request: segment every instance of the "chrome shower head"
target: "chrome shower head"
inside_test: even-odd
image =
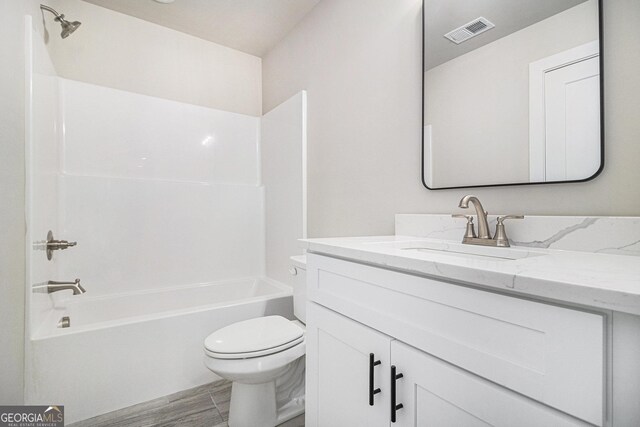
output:
[[[39,7],[43,10],[49,11],[55,15],[55,19],[54,20],[60,23],[62,27],[61,38],[66,38],[76,30],[82,23],[78,21],[69,22],[64,18],[64,14],[60,14],[50,7],[42,4]]]
[[[62,26],[62,29],[61,36],[63,39],[67,37],[75,31],[81,24],[81,22],[77,21],[70,22],[63,19],[64,15],[61,15],[60,18],[56,18],[56,20],[60,22]]]

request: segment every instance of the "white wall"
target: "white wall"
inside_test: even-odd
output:
[[[597,0],[590,0],[428,70],[425,74],[425,125],[432,125],[433,181],[430,187],[450,187],[462,185],[529,182],[529,64],[549,56],[598,39]],[[478,168],[474,166],[480,163],[495,166]]]
[[[256,116],[261,115],[261,59],[248,54],[79,0],[51,0],[46,3],[65,15],[68,19],[81,21],[82,25],[74,34],[63,40],[59,36],[60,26],[53,21],[53,14],[45,15],[49,38],[48,43],[57,72],[62,77],[153,96],[229,111]]]
[[[640,30],[637,23],[640,18],[640,3],[635,0],[605,1],[605,40],[603,49],[605,69],[606,160],[603,175],[588,183],[430,191],[423,187],[420,180],[421,134],[421,0],[323,0],[304,20],[263,59],[264,111],[268,110],[301,89],[308,91],[309,199],[309,236],[323,236],[392,234],[394,213],[448,213],[456,210],[459,199],[468,192],[478,195],[490,212],[565,215],[640,215],[640,200],[635,183],[640,182],[640,170],[636,164],[640,156],[640,122],[637,118],[640,96],[640,49]]]

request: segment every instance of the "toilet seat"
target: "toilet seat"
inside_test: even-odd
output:
[[[280,316],[267,316],[238,322],[218,330],[209,335],[204,342],[205,354],[210,357],[218,359],[245,359],[266,356],[286,350],[299,344],[304,340],[304,330],[295,323]]]
[[[269,355],[283,351],[292,347],[304,341],[304,336],[300,336],[300,337],[290,342],[274,347],[251,352],[239,353],[223,353],[215,352],[211,351],[205,347],[205,354],[211,357],[221,359],[242,359],[251,358]]]

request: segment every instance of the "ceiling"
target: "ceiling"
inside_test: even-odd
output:
[[[84,0],[84,1],[151,22],[260,57],[264,55],[284,37],[320,0],[177,0],[169,4],[161,4],[152,0]]]
[[[588,0],[461,0],[457,1],[447,0],[425,0],[425,70],[429,70],[454,58],[508,35],[584,2]],[[445,38],[444,34],[479,17],[483,17],[495,24],[495,28],[489,30],[467,41],[457,45]]]

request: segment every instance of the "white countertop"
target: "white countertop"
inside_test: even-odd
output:
[[[301,244],[308,252],[328,255],[413,273],[467,283],[514,293],[640,315],[640,257],[524,247],[512,247],[520,250],[539,253],[543,255],[511,260],[472,256],[462,256],[444,252],[421,252],[402,249],[420,242],[445,243],[460,243],[446,240],[407,236],[375,236],[371,237],[358,237],[303,239]],[[490,248],[495,252],[501,248]]]

